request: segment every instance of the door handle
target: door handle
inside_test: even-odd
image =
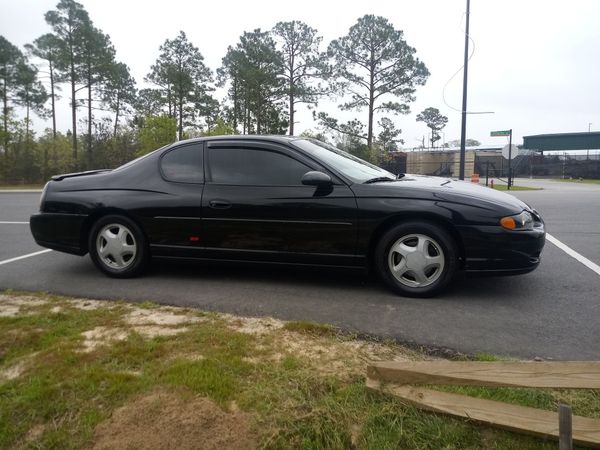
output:
[[[214,200],[209,201],[209,205],[211,208],[218,209],[227,209],[231,207],[232,205],[230,201],[225,200],[216,199]]]

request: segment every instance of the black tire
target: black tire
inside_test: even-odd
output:
[[[97,268],[110,277],[119,278],[131,278],[139,275],[147,268],[149,257],[149,252],[146,238],[139,226],[133,221],[127,217],[119,215],[110,215],[100,218],[92,227],[89,235],[88,246],[90,256]],[[110,247],[107,239],[112,239],[114,249]],[[107,253],[100,255],[103,248]],[[121,230],[123,234],[120,237]]]
[[[452,279],[457,269],[459,253],[456,243],[450,234],[443,228],[435,223],[423,221],[412,221],[398,224],[385,232],[376,246],[374,255],[376,268],[380,277],[395,292],[400,295],[410,297],[430,297],[440,292]],[[401,254],[411,248],[414,243],[415,252],[425,256],[411,256],[407,258]],[[425,252],[417,252],[417,248],[422,248]],[[412,271],[413,266],[417,269]],[[396,276],[392,270],[393,266]]]

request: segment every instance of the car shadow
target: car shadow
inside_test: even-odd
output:
[[[384,302],[395,301],[409,298],[398,296],[388,289],[375,273],[360,269],[346,269],[315,266],[293,266],[269,264],[256,264],[231,262],[181,261],[175,260],[154,260],[147,277],[163,277],[182,280],[188,279],[235,283],[271,283],[275,285],[285,285],[299,288],[326,289],[361,291],[373,302],[380,300]],[[429,301],[451,301],[455,300],[478,301],[490,297],[495,301],[517,302],[533,289],[527,276],[483,277],[473,277],[460,272],[444,290]],[[429,299],[410,299],[420,301],[426,301]]]
[[[376,287],[378,280],[364,269],[346,269],[317,266],[302,266],[267,264],[258,264],[239,262],[221,262],[162,260],[154,260],[147,276],[162,276],[199,279],[203,278],[215,281],[232,280],[268,282],[299,284],[326,285],[331,286],[371,286]]]

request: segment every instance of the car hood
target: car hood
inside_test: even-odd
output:
[[[501,206],[515,212],[531,209],[528,205],[512,195],[470,182],[449,179],[441,177],[407,174],[396,181],[376,183],[361,186],[373,186],[379,195],[404,197],[405,196],[431,197],[435,199],[488,208],[495,206]]]

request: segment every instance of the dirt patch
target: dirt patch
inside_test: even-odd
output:
[[[203,355],[199,353],[174,353],[170,355],[169,354],[168,361],[186,360],[189,361],[200,361],[205,359],[206,357]]]
[[[162,336],[173,336],[188,330],[184,327],[176,328],[170,328],[152,325],[147,325],[145,326],[138,326],[133,328],[136,332],[147,338]]]
[[[101,308],[105,308],[109,309],[115,306],[114,302],[106,301],[95,300],[83,299],[75,299],[71,300],[68,300],[68,304],[72,307],[82,310],[87,310],[87,311],[100,309]]]
[[[43,435],[46,430],[46,426],[42,424],[36,424],[31,427],[28,431],[24,438],[24,441],[22,447],[26,447],[27,445],[31,444],[39,439]]]
[[[237,317],[229,315],[223,315],[223,318],[227,321],[229,328],[242,333],[257,335],[261,335],[268,334],[283,327],[286,322],[268,317],[263,318],[243,317]]]
[[[14,317],[18,315],[21,311],[21,310],[20,306],[15,305],[11,304],[4,303],[0,304],[0,317]]]
[[[27,366],[25,361],[19,361],[19,362],[11,366],[4,369],[0,370],[0,381],[11,380],[18,378],[22,373],[26,370]]]
[[[151,338],[161,336],[173,336],[188,330],[186,327],[172,328],[155,325],[134,326],[130,329],[115,327],[108,327],[100,326],[82,333],[84,338],[83,347],[83,352],[90,352],[96,349],[98,346],[111,344],[117,341],[122,341],[126,339],[131,331],[134,331],[146,338]]]
[[[32,296],[21,296],[17,297],[3,294],[0,294],[0,317],[14,317],[18,315],[25,315],[23,308],[39,306],[46,304],[48,302]]]
[[[200,448],[210,450],[232,449],[237,450],[258,448],[258,436],[252,428],[253,419],[252,415],[233,409],[228,413],[211,401],[202,397],[184,398],[178,393],[165,390],[159,390],[135,400],[116,410],[109,419],[99,425],[95,431],[93,449],[194,449]]]
[[[90,352],[94,350],[99,346],[111,343],[117,341],[121,341],[126,339],[129,333],[123,329],[100,326],[82,333],[84,338],[83,347],[84,347],[83,352]]]
[[[324,375],[333,375],[346,379],[365,372],[368,362],[380,360],[407,361],[416,359],[418,356],[403,349],[393,346],[361,340],[348,340],[326,337],[316,337],[283,330],[277,332],[276,337],[277,343],[276,350],[265,357],[273,361],[282,361],[287,355],[300,358],[309,364],[314,371]],[[261,360],[250,356],[246,358],[247,362],[258,363]]]
[[[131,325],[153,325],[172,326],[197,322],[199,322],[205,319],[199,317],[183,314],[177,314],[163,308],[159,308],[155,309],[135,309],[125,316],[124,320]]]
[[[0,294],[0,304],[6,303],[11,304],[18,306],[39,306],[44,305],[48,302],[33,296],[15,296],[3,294]]]

